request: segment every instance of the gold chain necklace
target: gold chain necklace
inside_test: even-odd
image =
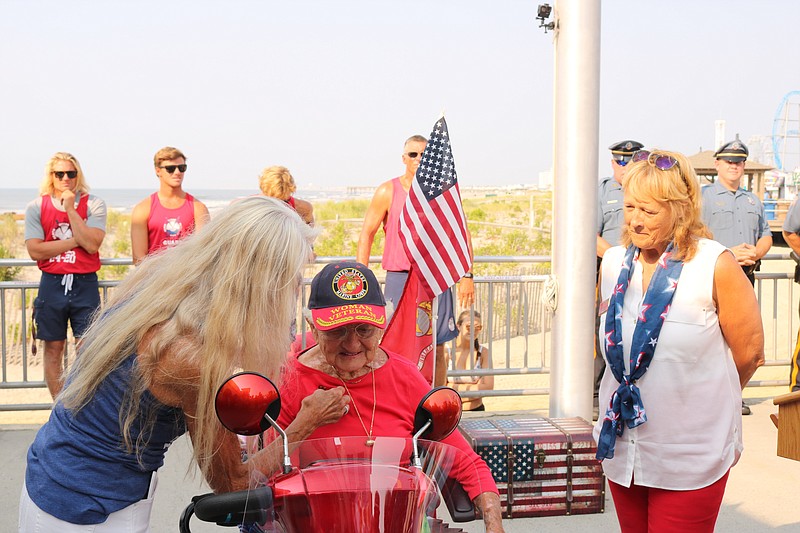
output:
[[[335,367],[333,367],[334,371],[344,386],[347,393],[350,397],[358,419],[368,438],[365,444],[369,447],[373,446],[375,442],[373,438],[373,430],[375,418],[376,400],[376,381],[373,367],[370,372],[372,376],[372,382],[373,402],[371,419],[369,432],[367,431],[366,426],[361,416],[354,397],[350,392],[346,382],[341,377]]]

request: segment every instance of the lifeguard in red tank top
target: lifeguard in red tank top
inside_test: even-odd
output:
[[[39,269],[45,272],[56,275],[69,274],[83,274],[96,272],[101,268],[99,253],[89,254],[82,247],[78,246],[57,256],[44,260],[37,261]],[[41,222],[44,233],[44,242],[68,239],[72,237],[72,231],[67,213],[54,208],[50,195],[43,195],[41,205]],[[76,210],[81,218],[86,222],[88,211],[88,194],[82,194]]]
[[[186,193],[185,201],[180,207],[173,209],[166,208],[160,203],[157,192],[151,195],[150,214],[148,218],[148,255],[164,248],[174,246],[179,240],[193,231],[195,226],[194,215],[194,199],[191,194]]]

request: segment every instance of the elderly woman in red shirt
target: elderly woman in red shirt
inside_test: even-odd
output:
[[[383,330],[386,326],[385,301],[374,273],[361,263],[345,261],[329,264],[313,279],[308,303],[311,327],[317,344],[291,359],[281,387],[281,412],[278,422],[282,427],[292,426],[290,441],[339,436],[363,436],[365,446],[371,446],[376,436],[409,437],[412,433],[416,404],[431,389],[414,364],[401,355],[384,350],[379,344]],[[442,441],[463,451],[470,463],[454,469],[455,474],[483,516],[487,533],[503,532],[498,492],[487,465],[471,449],[459,432],[454,432]]]

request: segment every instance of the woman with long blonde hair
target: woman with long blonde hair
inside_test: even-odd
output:
[[[65,389],[57,399],[49,421],[42,427],[28,453],[28,463],[20,507],[20,531],[32,531],[37,523],[52,531],[120,531],[120,523],[133,520],[141,525],[129,531],[147,531],[157,471],[171,442],[187,430],[192,441],[194,457],[210,486],[220,492],[246,488],[252,468],[270,473],[277,468],[277,453],[269,447],[242,464],[238,437],[223,430],[214,413],[214,395],[225,378],[240,369],[257,371],[277,380],[290,343],[290,324],[295,315],[302,269],[309,259],[315,232],[285,203],[265,197],[250,197],[226,208],[203,228],[164,253],[147,258],[116,290],[113,298],[87,330],[76,362],[69,372]]]

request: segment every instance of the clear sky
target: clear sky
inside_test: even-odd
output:
[[[151,155],[164,144],[179,147],[189,156],[185,188],[255,188],[260,169],[277,163],[289,167],[301,188],[374,185],[403,172],[400,156],[404,140],[416,132],[427,136],[442,110],[447,118],[461,186],[536,183],[539,172],[552,167],[553,42],[534,19],[538,2],[516,0],[292,1],[44,1],[0,0],[0,148],[5,162],[0,187],[36,187],[50,154],[60,150],[72,152],[81,162],[92,188],[156,188]],[[774,116],[785,93],[800,89],[800,3],[795,0],[639,0],[602,1],[600,174],[609,174],[607,145],[626,138],[691,154],[714,146],[714,120],[726,119],[728,136],[770,135]]]

